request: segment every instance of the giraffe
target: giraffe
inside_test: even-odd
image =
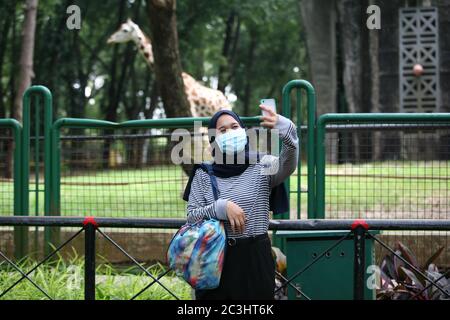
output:
[[[182,72],[182,76],[184,85],[185,93],[190,106],[190,110],[193,117],[209,117],[218,111],[224,109],[231,110],[231,105],[224,95],[221,91],[206,87],[197,81],[190,75],[186,72]],[[150,39],[146,36],[139,26],[130,19],[124,22],[117,31],[111,35],[107,41],[107,43],[123,43],[133,41],[136,45],[139,51],[145,59],[151,70],[153,70],[154,58]]]
[[[186,96],[190,106],[190,110],[193,117],[210,117],[218,111],[223,109],[230,110],[233,108],[225,96],[221,91],[206,87],[196,80],[186,72],[182,72],[182,77]],[[154,64],[154,58],[151,41],[145,34],[138,25],[129,19],[120,26],[118,30],[111,35],[107,41],[108,44],[123,43],[133,41],[149,67],[153,72]],[[197,163],[203,161],[204,159],[211,160],[211,148],[208,137],[208,128],[202,127],[198,130],[202,137],[202,145],[194,144],[195,152],[186,144],[184,144],[183,151],[183,159],[189,159],[189,165],[183,164],[183,170],[188,174],[192,168],[192,162]]]

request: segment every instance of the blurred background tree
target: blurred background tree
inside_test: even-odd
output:
[[[50,88],[54,96],[55,117],[92,117],[114,121],[165,116],[157,93],[153,74],[137,51],[133,42],[126,45],[108,45],[105,40],[128,18],[132,18],[148,35],[150,31],[145,0],[90,1],[86,0],[47,0],[39,3],[35,41],[33,84],[41,84]],[[183,69],[207,85],[224,91],[238,113],[245,115],[259,114],[258,104],[259,98],[274,97],[280,101],[280,92],[283,85],[292,78],[307,78],[306,51],[301,35],[298,0],[264,0],[258,1],[216,0],[213,6],[208,0],[184,0],[177,2],[177,22],[180,54]],[[9,117],[13,114],[18,76],[22,29],[25,16],[25,0],[5,0],[0,3],[0,117]],[[69,16],[65,11],[72,3],[81,7],[82,21],[80,30],[69,30],[65,24]]]

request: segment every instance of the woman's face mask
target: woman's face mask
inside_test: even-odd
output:
[[[247,138],[245,129],[241,128],[229,130],[225,133],[218,135],[215,140],[221,152],[227,154],[232,155],[240,152],[244,150],[247,143]]]

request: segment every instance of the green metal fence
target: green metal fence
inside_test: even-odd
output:
[[[13,214],[19,216],[24,214],[22,203],[22,172],[21,168],[22,154],[21,142],[22,140],[22,127],[19,122],[14,119],[0,119],[0,132],[2,132],[0,144],[0,167],[3,174],[0,178],[0,215],[9,215]],[[27,249],[27,229],[23,227],[14,227],[14,241],[16,244],[14,251],[16,256],[23,256]]]
[[[316,195],[317,207],[314,218],[341,219],[365,218],[370,219],[450,219],[450,114],[327,114],[320,117],[317,124],[317,157],[316,180],[317,191]],[[448,244],[449,232],[392,232],[382,235],[390,242],[402,241],[407,244],[423,258],[428,257],[440,246],[446,247],[440,261],[448,265],[450,255]]]
[[[182,166],[173,164],[170,157],[171,141],[171,129],[193,129],[195,122],[205,126],[209,122],[209,118],[188,118],[166,119],[136,120],[118,123],[89,119],[62,118],[56,121],[52,129],[52,176],[51,180],[52,198],[51,215],[82,215],[102,217],[142,217],[165,218],[185,218],[185,203],[181,198],[188,176],[183,170]],[[133,239],[146,239],[148,243],[160,244],[159,252],[163,249],[173,235],[173,230],[140,230],[131,232],[127,230],[115,230],[115,232],[123,232],[118,241],[135,255],[138,248],[130,248]],[[136,158],[135,151],[142,149],[147,142],[153,144],[144,160],[141,154]],[[259,117],[243,117],[244,123],[250,127],[260,125]],[[47,241],[57,244],[58,233],[54,227],[52,233],[46,232]],[[81,129],[82,136],[74,136],[72,129]],[[120,162],[111,161],[111,155],[122,157]]]
[[[20,205],[20,212],[25,215],[92,215],[108,217],[185,217],[185,204],[181,199],[181,194],[188,177],[180,167],[170,163],[168,151],[171,129],[180,128],[192,128],[195,121],[200,121],[204,127],[210,118],[189,118],[128,121],[124,123],[114,123],[92,119],[75,119],[67,118],[59,119],[53,123],[52,96],[50,91],[42,86],[33,86],[25,92],[23,100],[23,135],[19,139],[20,165],[15,167],[21,174],[20,178],[13,181],[18,184],[17,191],[20,196],[13,197]],[[314,92],[312,86],[305,81],[296,80],[287,84],[283,90],[283,113],[290,118],[290,94],[293,89],[303,89],[307,91],[309,121],[313,123]],[[44,243],[57,243],[60,237],[60,230],[53,228],[44,230]],[[147,161],[135,165],[136,156],[131,154],[143,144],[147,144]],[[38,247],[40,230],[36,227],[33,234],[33,248],[29,247],[22,240],[23,247],[35,252],[40,251]],[[243,118],[247,126],[259,127],[259,117]],[[301,123],[301,114],[298,99],[297,120]],[[122,157],[122,163],[114,163],[115,157]],[[307,146],[312,149],[313,140]],[[290,214],[286,213],[282,218],[288,218]],[[313,164],[314,158],[307,158]],[[109,155],[105,157],[105,148]],[[12,192],[3,192],[11,196]],[[312,194],[310,203],[314,203]]]
[[[315,165],[315,144],[314,137],[316,118],[316,100],[314,87],[308,81],[302,80],[292,80],[285,85],[282,91],[282,109],[281,114],[286,117],[293,120],[297,126],[297,131],[301,145],[306,135],[307,179],[307,186],[303,185],[301,180],[302,176],[302,153],[300,152],[296,173],[292,177],[296,181],[286,181],[286,186],[290,196],[294,195],[296,202],[296,218],[300,218],[302,210],[302,194],[307,194],[307,210],[308,214],[315,211],[315,181],[314,177]],[[301,129],[305,122],[303,118],[304,112],[302,105],[302,90],[306,93],[306,122],[307,126],[305,136]],[[296,88],[296,103],[295,108],[292,107],[291,92]],[[281,218],[290,218],[290,214],[285,214]],[[292,183],[296,188],[291,190]],[[295,111],[295,119],[292,118]]]
[[[75,216],[181,218],[185,216],[185,204],[180,197],[188,178],[181,167],[170,162],[171,129],[193,127],[196,120],[206,125],[210,118],[189,118],[138,120],[116,123],[92,119],[63,118],[53,122],[51,92],[43,86],[33,86],[24,94],[24,130],[13,120],[1,120],[1,126],[14,131],[14,140],[20,142],[15,150],[14,197],[11,188],[12,180],[1,184],[3,190],[0,202],[14,202],[14,213],[26,215],[58,215]],[[304,148],[299,158],[298,169],[286,184],[289,191],[291,211],[275,218],[300,218],[303,209],[309,218],[332,218],[379,217],[390,214],[389,218],[429,218],[428,213],[438,218],[448,218],[449,180],[450,114],[329,114],[321,116],[316,123],[315,106],[316,102],[314,89],[308,81],[292,80],[283,87],[281,113],[296,123],[300,140]],[[399,191],[404,201],[417,202],[412,211],[389,206]],[[60,236],[60,232],[45,230],[45,241],[54,243]],[[420,146],[431,147],[437,141],[439,151],[429,158],[425,156],[432,153],[421,151]],[[259,117],[248,117],[243,120],[250,127],[259,127]],[[140,237],[135,243],[146,242],[149,238]],[[22,232],[23,240],[15,243],[25,243],[26,232]],[[33,243],[38,243],[36,228]],[[22,252],[27,245],[17,246]],[[420,191],[430,197],[420,196]],[[30,180],[30,170],[34,173]]]
[[[31,215],[38,216],[43,213],[40,209],[42,201],[44,204],[44,213],[50,212],[51,188],[51,181],[52,167],[50,161],[52,151],[50,141],[53,118],[53,104],[52,95],[49,89],[43,86],[33,86],[25,91],[23,98],[23,133],[21,145],[22,155],[22,163],[21,167],[22,177],[21,193],[22,195],[22,209],[24,215]],[[39,228],[35,227],[33,231],[32,238],[32,246],[28,247],[28,252],[36,253],[41,249],[38,247],[39,239]],[[32,168],[33,176],[32,180],[29,176]],[[33,205],[30,209],[30,197],[32,200]]]

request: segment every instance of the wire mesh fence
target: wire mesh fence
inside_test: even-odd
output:
[[[0,196],[0,215],[10,215],[13,213],[14,195],[13,191],[14,189],[13,150],[14,145],[13,144],[12,134],[10,129],[0,128]]]
[[[108,217],[122,216],[137,217],[184,217],[184,204],[180,195],[187,180],[187,176],[181,166],[174,165],[170,156],[170,134],[165,131],[152,135],[130,135],[118,133],[99,132],[99,130],[86,130],[86,136],[62,136],[61,149],[61,212],[65,215],[76,215],[83,214]]]
[[[325,217],[333,219],[351,219],[355,218],[378,219],[450,219],[450,124],[407,124],[402,124],[355,124],[349,125],[339,124],[327,125],[326,145],[327,155],[325,190]],[[420,252],[422,259],[430,256],[441,246],[445,246],[446,250],[438,263],[449,265],[450,253],[448,249],[449,239],[449,232],[412,232],[388,232],[383,236],[391,243],[401,241]],[[384,255],[379,251],[377,257]]]
[[[327,126],[326,143],[327,157],[325,194],[326,218],[336,218],[449,219],[449,188],[450,129],[448,124],[439,123],[366,124],[352,125],[335,124]],[[61,156],[61,214],[67,216],[184,218],[186,204],[181,198],[188,178],[189,166],[174,165],[171,159],[171,129],[84,129],[62,128],[60,148]],[[164,250],[173,234],[172,230],[127,230],[114,229],[119,243],[124,246],[133,246],[137,256],[144,261],[165,255]],[[420,251],[423,258],[427,257],[443,244],[447,248],[438,263],[448,264],[450,255],[448,249],[448,232],[387,232],[385,238],[391,243],[400,240]],[[291,194],[291,218],[307,218],[307,182],[306,149],[307,133],[305,127],[300,127],[302,164],[290,178]],[[7,172],[13,172],[9,160],[11,151],[8,146],[11,142],[9,129],[0,129],[0,167],[1,171],[0,215],[11,215],[13,211],[13,179]],[[36,145],[32,142],[30,162],[30,215],[44,215],[44,193],[36,190],[43,190],[43,147],[41,142],[36,156]],[[33,247],[29,250],[37,252],[40,229],[29,229]],[[105,258],[109,254],[105,248]],[[11,233],[3,237],[12,237]]]
[[[0,216],[11,216],[14,212],[14,168],[13,153],[14,147],[11,129],[4,128],[0,128]],[[0,227],[0,250],[12,249],[10,244],[13,236],[11,227]]]
[[[193,165],[176,165],[172,159],[173,146],[178,142],[171,141],[172,133],[170,129],[81,129],[62,128],[61,133],[61,154],[60,158],[61,172],[60,188],[61,198],[61,214],[65,216],[82,216],[136,218],[142,217],[161,218],[186,218],[186,202],[181,199]],[[142,261],[149,261],[165,257],[165,251],[173,235],[173,230],[138,230],[115,229],[106,231],[112,232],[117,242]],[[110,261],[122,262],[123,257],[106,248],[99,253]],[[201,140],[201,152],[208,158],[208,137],[203,133]],[[257,144],[257,150],[267,152],[266,144]],[[195,146],[187,151],[189,157],[194,156]]]

